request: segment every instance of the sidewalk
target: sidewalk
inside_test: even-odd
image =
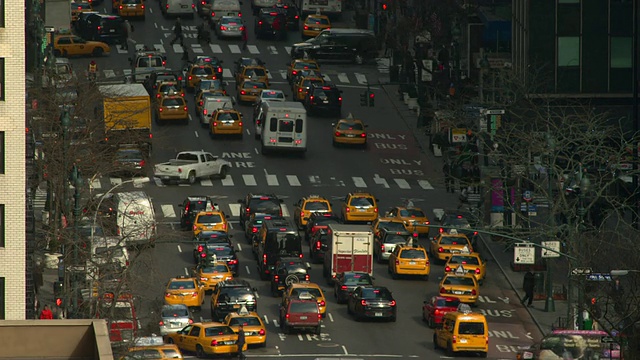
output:
[[[423,128],[418,128],[418,119],[417,112],[408,108],[397,93],[398,85],[386,85],[382,87],[391,100],[392,105],[396,108],[400,118],[413,133],[415,139],[421,149],[430,159],[426,174],[431,179],[440,179],[433,182],[436,187],[444,188],[444,178],[441,170],[443,163],[442,158],[436,158],[429,149],[429,140]],[[523,295],[522,287],[523,277],[529,266],[512,266],[514,250],[511,246],[506,252],[506,243],[491,239],[486,235],[481,237],[481,242],[485,255],[496,263],[514,291],[521,299]],[[555,312],[544,312],[546,293],[535,293],[533,307],[526,308],[528,312],[542,334],[548,334],[553,328],[566,326],[566,319],[568,312],[568,304],[566,300],[555,299]],[[569,263],[563,258],[551,259],[553,293],[559,293],[566,288],[569,269]],[[543,266],[537,264],[535,272],[541,272],[546,278],[546,272]],[[560,318],[562,323],[558,323]]]

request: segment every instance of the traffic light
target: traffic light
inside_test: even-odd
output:
[[[56,306],[61,307],[63,306],[63,297],[62,299],[63,289],[64,285],[62,281],[55,281],[53,285],[53,289],[54,293],[55,301]]]
[[[375,105],[374,101],[375,99],[375,94],[372,92],[368,92],[368,106],[370,107],[374,107]]]
[[[368,106],[368,102],[369,92],[366,90],[360,94],[360,105],[363,106]]]
[[[382,11],[386,11],[388,8],[388,4],[384,1],[382,1],[380,7]]]

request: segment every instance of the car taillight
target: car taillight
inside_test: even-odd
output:
[[[362,306],[366,306],[367,304],[366,300],[361,300],[361,304]]]
[[[321,243],[322,242],[318,241],[316,243],[316,250],[320,250],[321,248]]]
[[[234,259],[235,260],[231,260],[227,263],[230,265],[234,265],[238,263],[238,260]]]
[[[350,212],[350,208],[348,207],[346,207],[346,212]]]
[[[191,319],[189,319],[188,323],[191,324],[193,324],[193,320]]]
[[[374,209],[375,214],[376,213],[378,213],[378,209],[376,206]]]
[[[267,263],[267,256],[265,253],[263,256],[263,264],[266,265]]]
[[[212,346],[216,346],[218,345],[218,341],[215,339],[211,341],[210,345]]]
[[[220,26],[220,30],[226,31],[228,29],[224,26]]]
[[[289,319],[290,318],[290,314],[287,313],[285,316],[286,319]]]
[[[299,254],[299,258],[303,258],[303,254]]]
[[[238,126],[243,126],[243,122],[242,124],[241,120],[238,124]]]
[[[471,292],[471,294],[475,296],[477,293],[475,289],[474,288]]]
[[[205,258],[206,256],[206,255],[204,252],[200,254],[201,258]]]
[[[322,318],[322,314],[318,313],[317,315],[318,319],[321,319]]]
[[[382,249],[380,250],[384,252],[385,248],[385,247],[384,243],[383,245],[381,245],[380,249]]]
[[[264,329],[260,329],[259,331],[259,335],[262,336],[266,334],[264,333],[266,333]]]
[[[397,301],[393,300],[389,303],[389,306],[393,307],[396,306],[396,302]]]
[[[184,106],[183,109],[185,112],[188,111],[188,107],[186,106]]]
[[[199,245],[201,246],[198,246],[197,250],[199,251],[197,252],[202,252],[203,250],[203,246]]]
[[[169,9],[169,5],[168,4],[164,7],[167,9]]]
[[[120,4],[119,9],[123,9],[123,6],[121,5]]]
[[[199,104],[199,106],[203,106],[203,101],[200,101]]]
[[[475,236],[479,233],[476,231],[475,231],[473,232],[473,236]]]
[[[366,133],[362,133],[360,136],[363,138],[366,138]]]
[[[197,297],[198,296],[198,292],[193,292],[191,293],[192,297]]]
[[[222,73],[223,71],[224,70],[220,67],[218,67],[217,70],[218,73]],[[241,27],[240,30],[243,30],[244,28],[245,27]]]
[[[143,5],[141,5],[141,9],[144,9],[146,7]]]
[[[321,306],[325,306],[326,305],[325,301],[322,301],[318,304]]]
[[[424,223],[425,225],[429,225],[431,223],[429,221],[425,221]]]
[[[293,72],[292,70],[292,75],[297,75],[298,73],[295,69]]]
[[[159,92],[157,95],[156,93],[156,98],[161,98],[159,97],[161,96]]]
[[[245,90],[241,90],[241,95],[246,95],[246,91]]]
[[[447,266],[446,266],[444,270],[446,272],[450,272],[452,270],[451,267]]]
[[[250,212],[250,208],[246,208],[246,213],[249,214]]]
[[[171,293],[167,292],[165,293],[165,297],[170,297],[171,295]]]
[[[159,110],[159,112],[163,112],[163,107],[160,107]]]
[[[434,311],[434,315],[439,315],[441,312],[441,310],[437,309]]]
[[[441,247],[439,247],[438,250],[439,253],[441,253],[445,250]]]
[[[159,324],[159,326],[164,326],[164,322],[162,321],[160,321]]]
[[[212,12],[211,15],[213,17],[215,17],[215,12]]]
[[[191,75],[189,76],[188,77],[189,82],[191,79],[192,81],[192,76]]]
[[[341,288],[341,290],[347,290],[348,289],[346,285],[342,285]]]
[[[101,25],[100,27],[99,25],[97,28],[98,31],[101,31],[102,29]]]
[[[341,137],[341,133],[338,131],[336,131],[335,134],[335,136],[339,137],[340,135]]]
[[[442,229],[441,227],[439,230],[439,233],[443,233],[444,231],[443,227]]]
[[[310,277],[307,273],[305,276],[305,281],[309,281],[310,279]]]
[[[252,227],[252,233],[257,233],[258,230],[257,227]]]
[[[192,9],[196,8],[195,7],[195,4],[191,4]]]
[[[274,281],[277,282],[279,281],[279,276],[278,275],[274,275]]]
[[[238,13],[238,17],[242,17],[242,13]]]
[[[200,280],[202,281],[206,281],[209,280],[205,277],[200,277]]]
[[[304,27],[304,30],[308,30],[309,28],[306,24]]]
[[[400,262],[397,258],[395,261],[395,265],[400,265]]]
[[[197,228],[197,225],[194,224],[192,228],[193,231],[197,230],[198,226]]]
[[[209,114],[208,113],[207,109],[203,109],[203,114],[205,115]]]
[[[446,290],[443,286],[440,290],[440,293],[446,293]]]
[[[302,92],[303,90],[304,89],[300,88],[299,87],[298,92]]]

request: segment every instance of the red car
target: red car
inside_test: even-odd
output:
[[[459,299],[450,297],[437,296],[433,296],[429,301],[424,301],[422,310],[423,312],[423,320],[428,323],[430,328],[434,328],[438,324],[442,323],[444,315],[449,312],[456,311],[460,303]]]

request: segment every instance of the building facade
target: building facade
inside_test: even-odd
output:
[[[632,93],[633,43],[633,32],[634,16],[638,11],[638,1],[628,0],[513,0],[513,62],[513,66],[532,82],[535,82],[536,92],[578,98],[630,98]]]
[[[26,274],[26,230],[25,207],[26,202],[25,161],[26,135],[25,126],[25,9],[25,2],[17,0],[0,0],[0,319],[13,320],[22,320],[27,317]]]

